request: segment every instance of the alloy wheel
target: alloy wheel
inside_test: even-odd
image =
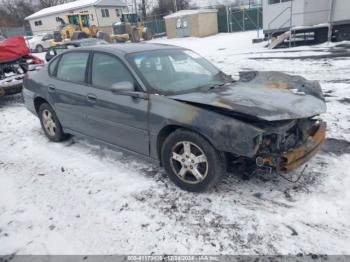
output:
[[[208,161],[206,156],[202,149],[197,145],[191,142],[187,141],[181,141],[176,144],[172,149],[171,153],[170,162],[172,170],[178,178],[187,183],[193,184],[197,184],[204,180],[208,173]]]
[[[44,111],[43,109],[42,116],[43,125],[45,129],[45,130],[49,136],[54,137],[56,133],[56,124],[53,118],[52,114],[49,110],[45,109]]]

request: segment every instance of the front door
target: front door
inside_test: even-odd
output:
[[[87,112],[87,117],[94,130],[96,138],[106,142],[123,148],[143,155],[149,155],[149,143],[148,128],[147,124],[148,120],[148,100],[146,94],[140,91],[140,97],[133,96],[138,93],[137,84],[133,77],[122,61],[115,56],[103,53],[96,52],[93,56],[91,67],[91,83],[95,90],[93,95],[97,98],[92,104],[92,109]],[[121,86],[126,85],[135,89],[128,92],[119,92]],[[136,91],[132,95],[132,91]]]

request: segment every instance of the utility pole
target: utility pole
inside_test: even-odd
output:
[[[332,38],[334,17],[334,12],[336,1],[337,0],[330,0],[330,4],[329,21],[328,38],[328,43],[331,42]]]
[[[134,6],[134,13],[137,14],[138,13],[137,10],[137,5],[136,0],[133,0]]]
[[[177,0],[173,0],[174,2],[174,11],[177,12]]]
[[[229,17],[229,7],[227,3],[226,7],[226,11],[227,25],[227,31],[229,34],[230,30]]]
[[[291,48],[292,42],[292,35],[293,19],[293,0],[291,0],[290,11],[290,29],[289,44],[289,48]]]

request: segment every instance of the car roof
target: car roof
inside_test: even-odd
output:
[[[85,50],[102,51],[121,54],[128,54],[140,52],[154,51],[163,50],[167,50],[184,49],[184,48],[176,46],[163,44],[139,43],[127,43],[123,44],[118,44],[100,45],[88,47],[83,47],[78,49],[81,50]]]

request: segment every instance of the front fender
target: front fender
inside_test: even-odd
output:
[[[260,135],[263,133],[263,130],[238,120],[232,117],[221,114],[202,108],[197,107],[192,105],[167,98],[163,96],[151,95],[150,98],[149,121],[151,142],[151,157],[157,158],[157,150],[155,147],[158,136],[162,129],[168,126],[174,126],[183,127],[198,133],[207,139],[217,150],[247,157],[252,157],[257,153]]]

